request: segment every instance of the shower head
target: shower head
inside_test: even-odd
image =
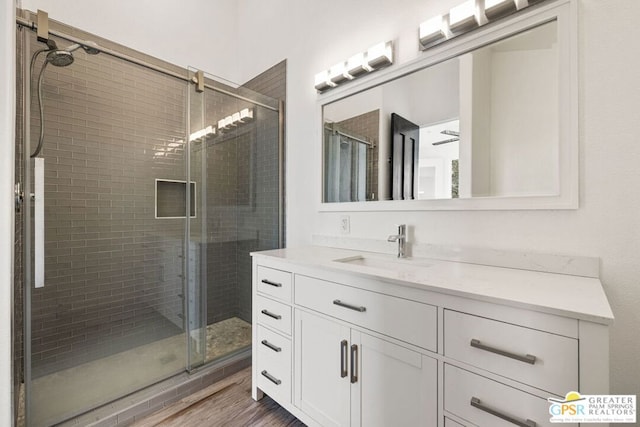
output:
[[[70,65],[74,62],[74,58],[72,53],[66,50],[55,49],[51,51],[47,54],[46,61],[57,67],[65,67]]]
[[[100,50],[90,44],[74,44],[67,48],[66,50],[71,53],[72,52],[80,48],[82,48],[87,54],[94,55],[100,53]]]
[[[94,55],[100,53],[100,50],[90,45],[78,44],[74,44],[65,49],[59,49],[53,40],[49,40],[47,44],[50,50],[45,60],[55,66],[64,67],[71,65],[74,61],[74,57],[72,52],[80,48],[84,49],[87,54]]]
[[[88,44],[82,45],[82,47],[86,53],[91,55],[95,55],[101,52],[97,47],[97,44],[93,42],[90,41],[86,43]]]

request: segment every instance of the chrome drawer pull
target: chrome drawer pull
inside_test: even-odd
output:
[[[353,344],[351,347],[351,376],[350,381],[352,384],[357,382],[358,381],[357,362],[357,353],[358,349],[357,345]]]
[[[516,354],[503,350],[502,350],[482,344],[478,339],[472,339],[470,343],[472,347],[476,348],[497,354],[503,356],[517,360],[526,363],[534,365],[536,361],[536,356],[528,354],[524,356]]]
[[[280,283],[274,282],[266,279],[262,279],[261,282],[268,285],[276,287],[281,287],[284,286]]]
[[[282,350],[282,348],[274,345],[270,343],[266,340],[262,340],[261,343],[265,346],[276,352],[281,352]]]
[[[366,307],[362,306],[355,306],[350,304],[344,303],[337,299],[333,301],[333,304],[342,307],[356,311],[360,312],[364,312],[366,311]]]
[[[272,313],[265,309],[261,311],[261,313],[267,316],[277,320],[280,320],[282,317],[283,316]]]
[[[483,405],[479,399],[475,397],[471,397],[470,405],[480,410],[502,419],[506,421],[521,427],[536,427],[536,422],[529,419],[525,421],[521,421],[515,418]]]
[[[263,376],[273,383],[277,385],[279,385],[281,384],[281,380],[278,379],[269,374],[266,370],[263,370],[261,373]]]
[[[346,368],[347,363],[346,359],[347,357],[346,352],[347,354],[347,344],[348,346],[347,340],[342,340],[340,344],[341,358],[341,370],[340,368],[341,378],[347,377],[346,376],[348,375],[347,370],[347,366]]]

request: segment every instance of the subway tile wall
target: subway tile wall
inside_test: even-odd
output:
[[[185,219],[155,219],[155,178],[184,180],[186,171],[184,149],[186,86],[183,82],[103,54],[91,56],[78,49],[73,65],[63,68],[48,65],[44,76],[45,141],[41,155],[45,160],[45,288],[32,290],[32,354],[34,378],[182,332],[182,260]],[[31,134],[37,137],[40,125],[34,89],[32,101]],[[32,52],[41,47],[30,34]],[[37,72],[43,64],[42,54],[34,66]],[[68,42],[56,39],[59,46],[66,46]],[[31,87],[37,88],[35,74]]]
[[[278,151],[278,134],[279,130],[278,113],[263,107],[213,91],[205,91],[205,125],[216,124],[218,120],[245,108],[254,108],[254,120],[209,138],[202,149],[206,150],[206,191],[202,190],[207,200],[207,245],[206,249],[207,269],[207,323],[211,324],[230,317],[238,317],[251,322],[251,260],[249,252],[258,250],[278,248],[278,202],[279,198]],[[286,63],[283,61],[240,87],[237,91],[252,99],[260,99],[260,94],[281,99],[286,98]],[[195,155],[196,161],[203,156]]]
[[[45,158],[46,288],[33,290],[32,317],[33,328],[32,351],[34,378],[182,332],[184,320],[182,293],[185,218],[155,219],[155,179],[186,180],[184,137],[186,121],[187,88],[184,82],[102,54],[90,57],[78,49],[73,65],[61,69],[48,64],[44,78],[45,144],[41,156]],[[276,248],[278,243],[278,114],[257,106],[254,121],[206,145],[205,174],[190,178],[197,183],[198,203],[197,218],[191,220],[193,229],[206,225],[206,233],[200,241],[201,251],[206,255],[208,324],[235,316],[251,321],[251,269],[249,251]],[[280,99],[286,98],[286,62],[280,63],[237,90],[250,93],[252,89]],[[205,95],[208,118],[217,120],[251,104],[207,90]],[[16,256],[16,333],[21,330],[22,261]],[[31,102],[31,135],[38,135],[40,124],[33,90]],[[16,221],[16,255],[21,254],[22,222]],[[21,333],[16,334],[16,363],[21,364]],[[16,156],[16,175],[22,177],[22,156]],[[30,51],[43,47],[30,36]],[[17,134],[17,150],[24,146],[23,135]],[[39,71],[43,57],[34,66]],[[57,40],[61,47],[69,42]]]

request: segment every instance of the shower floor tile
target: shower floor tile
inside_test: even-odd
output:
[[[207,326],[207,353],[206,360],[209,361],[245,348],[251,345],[251,324],[237,317],[233,317]]]
[[[64,419],[73,416],[75,408],[89,408],[104,404],[123,395],[150,385],[150,378],[154,382],[183,371],[186,365],[185,342],[185,334],[180,334],[97,360],[41,377],[32,382],[32,396],[37,408],[33,413],[34,425],[47,425]],[[237,318],[230,318],[207,327],[207,362],[246,348],[251,345],[251,324]],[[21,391],[18,427],[24,426],[24,393]]]

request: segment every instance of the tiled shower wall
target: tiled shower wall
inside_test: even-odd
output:
[[[155,219],[155,179],[186,180],[184,141],[187,87],[184,82],[102,54],[89,57],[80,49],[74,53],[76,60],[69,68],[47,67],[44,81],[45,115],[45,146],[41,155],[45,160],[46,272],[45,288],[34,290],[32,308],[34,378],[181,332],[183,326],[182,277],[184,219]],[[250,321],[251,268],[249,251],[278,247],[277,113],[257,107],[254,121],[207,150],[206,203],[209,236],[199,245],[206,252],[209,275],[207,282],[208,324],[236,315]],[[247,87],[266,90],[267,94],[285,99],[285,65],[284,61],[248,83]],[[22,283],[20,255],[22,224],[16,221],[16,304],[21,308]],[[230,114],[251,104],[222,96],[216,114]],[[16,363],[21,364],[21,312],[16,309]],[[31,134],[37,136],[40,125],[33,91],[32,96]],[[21,182],[22,156],[17,156],[16,171]],[[29,31],[31,51],[41,48]],[[23,135],[18,134],[17,149],[24,147]],[[88,35],[66,28],[83,39]],[[42,56],[34,67],[40,70]],[[61,47],[69,42],[57,40]],[[197,217],[204,215],[198,206]],[[23,100],[19,89],[18,102]]]
[[[155,178],[185,180],[184,146],[186,87],[184,82],[102,54],[90,57],[80,50],[74,53],[76,61],[65,69],[48,65],[44,78],[45,142],[41,155],[45,160],[45,288],[32,290],[32,356],[34,378],[178,333],[182,330],[182,264],[184,219],[155,219]],[[31,127],[32,141],[36,141],[40,125],[33,91]],[[32,51],[41,47],[30,33]],[[37,72],[42,64],[42,56],[34,65]],[[57,39],[58,45],[65,46],[68,42]]]
[[[214,323],[235,316],[251,322],[251,251],[277,248],[279,243],[278,204],[279,183],[278,166],[278,134],[279,130],[278,113],[262,107],[215,92],[206,92],[206,124],[215,123],[221,118],[247,107],[254,107],[254,120],[225,133],[216,135],[207,142],[207,217],[208,240],[207,249],[207,324]],[[245,88],[276,99],[286,99],[286,64],[284,60],[237,89],[241,93]]]

